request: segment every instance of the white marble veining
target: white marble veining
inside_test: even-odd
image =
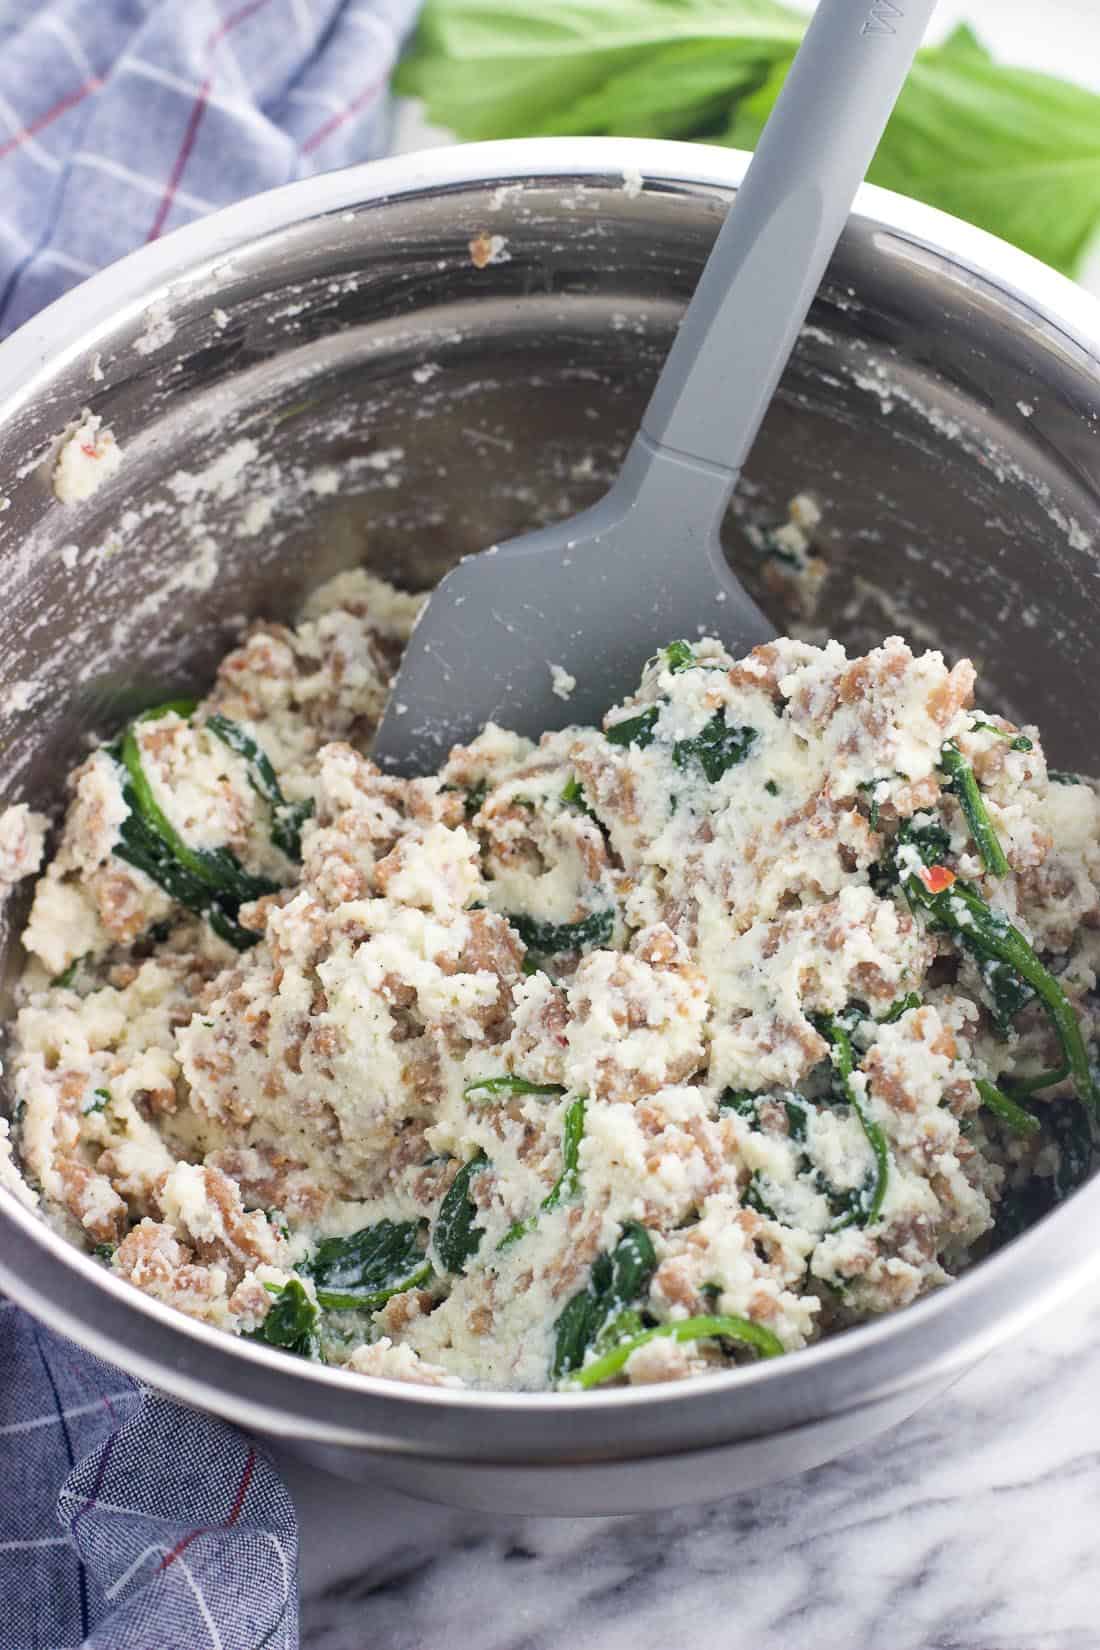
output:
[[[718,1650],[1100,1650],[1100,1287],[965,1375],[945,1396],[861,1452],[787,1482],[704,1507],[624,1518],[570,1519],[491,1517],[416,1503],[383,1488],[344,1484],[287,1460],[281,1462],[302,1516],[303,1650]]]

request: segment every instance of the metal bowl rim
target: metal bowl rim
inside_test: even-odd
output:
[[[140,248],[65,294],[0,344],[0,384],[19,385],[18,400],[34,394],[36,377],[56,370],[67,353],[93,349],[96,328],[116,326],[128,306],[138,312],[208,268],[302,223],[406,197],[538,179],[594,185],[640,174],[645,184],[735,190],[751,157],[743,151],[650,139],[538,138],[433,149],[335,171],[251,197]],[[170,1337],[150,1360],[135,1346],[132,1361],[158,1367],[158,1384],[189,1397],[202,1390],[202,1379],[172,1369],[172,1338],[190,1343],[189,1353],[269,1372],[307,1392],[378,1397],[405,1407],[516,1411],[546,1420],[583,1410],[693,1404],[700,1396],[819,1377],[832,1367],[870,1356],[886,1342],[913,1343],[915,1355],[898,1388],[927,1377],[930,1366],[919,1358],[920,1339],[935,1325],[966,1319],[968,1309],[1045,1252],[1065,1255],[1064,1234],[1087,1225],[1084,1207],[1100,1206],[1100,1185],[1093,1183],[1033,1229],[956,1281],[905,1309],[823,1340],[795,1355],[657,1387],[616,1388],[605,1392],[514,1392],[417,1386],[301,1362],[263,1345],[240,1340],[151,1299],[109,1274],[0,1187],[0,1234],[8,1227],[87,1287],[88,1312],[58,1307],[23,1276],[0,1264],[10,1294],[47,1320],[125,1368],[131,1345],[105,1347],[90,1320],[96,1295],[108,1290],[140,1336],[142,1323],[155,1324]],[[857,196],[851,217],[944,259],[1056,328],[1100,366],[1100,303],[1046,265],[980,229],[890,191],[864,184]],[[939,1354],[936,1369],[959,1367],[1030,1321],[1100,1270],[1100,1252],[1080,1251],[1074,1266],[1055,1268],[1057,1287],[1002,1310],[978,1338],[961,1333],[954,1346]],[[0,420],[8,415],[11,397],[0,402]]]

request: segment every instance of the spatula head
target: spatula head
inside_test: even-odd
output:
[[[697,502],[676,521],[673,500],[663,509],[656,493],[627,500],[615,491],[585,514],[470,557],[454,568],[431,595],[407,649],[371,754],[386,771],[408,775],[435,772],[454,744],[470,741],[489,720],[530,737],[571,724],[598,723],[606,710],[635,689],[646,659],[671,640],[714,634],[738,655],[776,633],[728,569],[717,541],[717,525],[729,480],[716,489],[709,523]]]

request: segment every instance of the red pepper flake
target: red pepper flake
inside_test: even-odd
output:
[[[941,865],[937,865],[930,867],[922,867],[918,874],[929,893],[935,895],[941,893],[954,884],[956,877],[955,873],[945,866]]]
[[[87,456],[94,459],[98,456],[96,446],[85,442],[80,444],[80,451]]]

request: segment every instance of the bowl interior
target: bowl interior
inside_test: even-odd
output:
[[[248,616],[289,617],[307,589],[357,561],[407,587],[428,587],[461,555],[592,502],[613,475],[720,222],[730,188],[658,171],[642,193],[597,163],[587,175],[504,174],[440,189],[357,197],[206,260],[74,336],[52,339],[45,319],[46,365],[24,381],[0,383],[0,471],[6,479],[0,526],[0,799],[54,807],[87,739],[137,709],[204,682]],[[793,494],[811,492],[821,508],[820,549],[830,568],[810,630],[860,648],[892,632],[976,660],[982,704],[1040,724],[1055,765],[1100,772],[1100,739],[1089,697],[1100,603],[1093,535],[1100,516],[1094,446],[1100,382],[1090,351],[1036,306],[953,257],[867,215],[853,217],[762,431],[727,524],[728,554],[782,630],[789,622],[764,579],[758,533],[783,523]],[[109,421],[125,454],[121,471],[84,504],[62,507],[49,477],[57,438],[85,406]],[[10,901],[0,936],[6,978],[16,969],[20,900]]]

